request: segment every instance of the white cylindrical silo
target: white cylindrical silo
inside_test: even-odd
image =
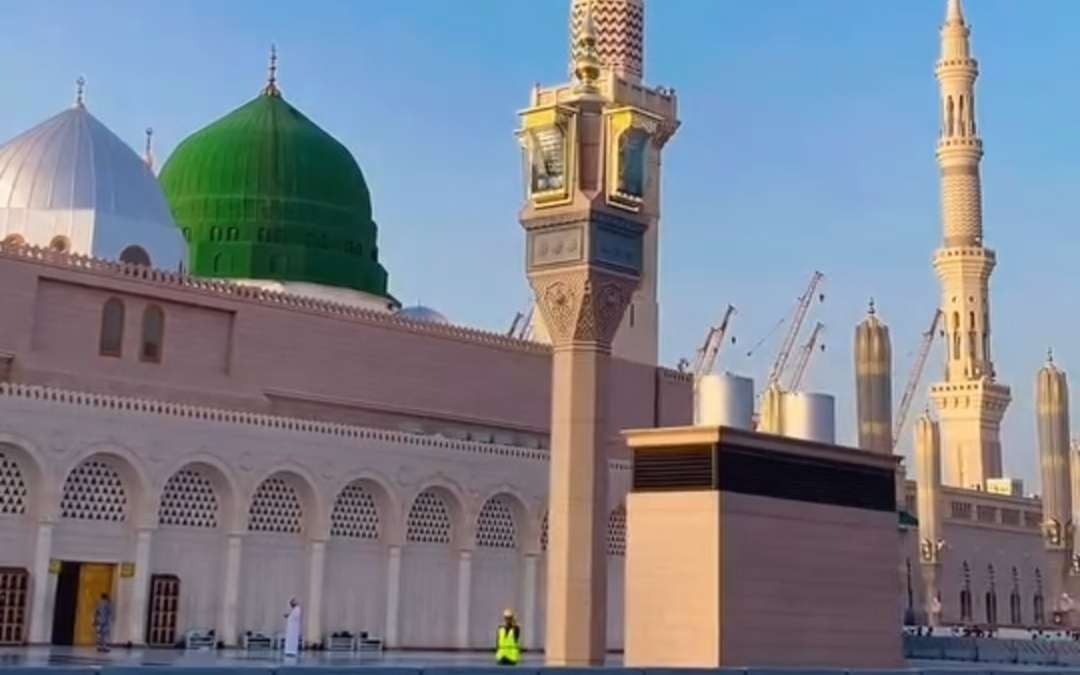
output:
[[[783,435],[794,438],[831,444],[835,444],[835,400],[831,395],[817,393],[789,392],[784,394],[783,405]]]
[[[707,375],[698,379],[695,384],[695,426],[723,426],[748,430],[752,429],[752,422],[754,402],[753,380],[728,373]]]

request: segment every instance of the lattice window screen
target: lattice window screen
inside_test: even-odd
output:
[[[331,536],[357,539],[374,540],[379,538],[380,527],[378,511],[373,495],[359,482],[353,482],[342,491],[335,502],[331,516]]]
[[[548,547],[549,537],[549,512],[545,511],[542,522],[540,540],[541,551],[546,551]]]
[[[0,448],[0,517],[7,516],[17,516],[24,515],[27,509],[28,495],[27,483],[18,465],[13,458],[7,457]]]
[[[286,534],[301,534],[302,530],[303,509],[298,495],[293,487],[283,478],[273,476],[263,481],[255,493],[249,511],[249,530],[255,532],[264,532]]]
[[[613,556],[624,556],[626,548],[626,513],[624,507],[619,506],[609,514],[607,540],[607,554]]]
[[[517,533],[513,512],[505,497],[495,496],[488,500],[484,505],[478,517],[476,538],[478,547],[487,548],[512,549],[517,548]]]
[[[64,485],[60,508],[62,518],[116,522],[125,522],[127,514],[127,497],[123,483],[117,471],[105,461],[91,458],[84,461],[73,469],[68,475]]]
[[[202,473],[195,469],[182,469],[173,475],[167,482],[163,492],[159,513],[159,524],[164,525],[195,528],[216,528],[218,524],[218,501],[212,484]]]
[[[449,544],[451,540],[451,521],[449,509],[444,499],[434,491],[426,490],[418,495],[411,508],[408,516],[406,537],[408,542],[430,544]]]

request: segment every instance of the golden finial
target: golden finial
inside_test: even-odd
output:
[[[584,92],[596,92],[596,81],[600,78],[601,63],[596,46],[597,42],[595,25],[592,12],[592,4],[591,0],[587,3],[582,34],[579,43],[578,55],[574,64],[574,74],[579,83],[578,90]]]
[[[277,85],[277,56],[276,45],[272,44],[270,51],[269,71],[268,82],[264,90],[264,94],[271,96],[280,96],[280,91]]]
[[[869,300],[868,315],[873,316],[876,314],[875,301],[872,296]]]
[[[155,161],[152,149],[152,139],[154,131],[152,127],[147,127],[145,131],[146,138],[145,147],[144,160],[148,167],[153,171],[155,167]]]
[[[79,108],[85,108],[84,100],[86,80],[83,76],[79,76],[76,81],[77,88],[75,105]]]
[[[1051,346],[1047,351],[1047,363],[1051,365],[1054,363],[1053,354],[1053,350]]]

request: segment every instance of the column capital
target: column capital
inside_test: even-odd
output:
[[[529,277],[537,302],[556,348],[585,343],[609,349],[621,320],[637,285],[637,279],[591,267],[583,267],[534,274]]]

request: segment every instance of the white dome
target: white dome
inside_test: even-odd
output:
[[[146,162],[82,106],[77,104],[0,146],[0,240],[16,235],[31,244],[42,246],[57,245],[65,240],[70,251],[117,260],[126,246],[137,245],[148,251],[154,266],[174,269],[185,253],[185,247],[159,183]]]
[[[450,324],[449,320],[441,313],[434,309],[423,305],[416,305],[400,309],[397,314],[402,317],[412,321],[437,324]]]

